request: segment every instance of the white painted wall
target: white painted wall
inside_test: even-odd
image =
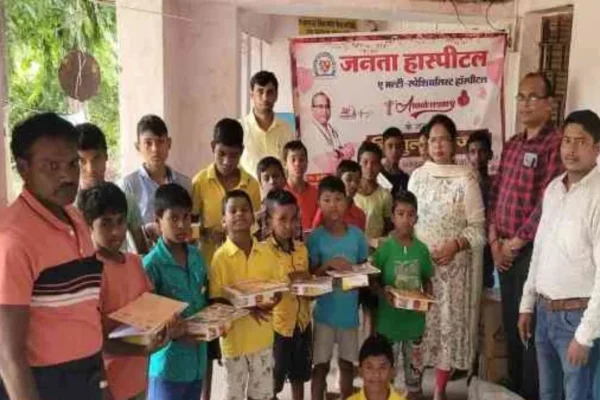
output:
[[[548,12],[554,9],[572,5],[579,2],[581,0],[518,0],[518,14],[522,16],[527,13],[538,12]]]
[[[566,111],[588,108],[600,114],[600,47],[598,47],[598,16],[600,12],[600,0],[576,0],[574,7],[574,15],[569,70],[569,84]]]
[[[273,16],[269,14],[260,14],[248,10],[240,9],[238,13],[239,27],[241,31],[267,42],[271,43],[273,34],[272,30]]]
[[[289,39],[298,36],[298,17],[290,16],[274,16],[270,19],[272,23],[271,28],[271,42],[265,55],[266,68],[274,73],[278,78],[280,84],[279,97],[276,107],[276,112],[293,112],[292,99],[291,71],[289,47]]]

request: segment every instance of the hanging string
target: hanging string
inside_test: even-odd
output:
[[[485,15],[486,21],[489,27],[493,29],[494,31],[499,32],[503,32],[507,31],[505,29],[501,29],[496,26],[491,22],[490,15],[490,11],[493,5],[494,5],[493,1],[490,0],[488,5],[486,9]]]
[[[79,102],[79,88],[82,84],[83,80],[82,75],[83,68],[86,60],[83,56],[83,52],[82,45],[83,37],[81,33],[84,18],[80,0],[76,1],[77,6],[75,22],[76,26],[75,28],[76,36],[76,48],[78,59],[78,68],[74,96],[75,100]]]

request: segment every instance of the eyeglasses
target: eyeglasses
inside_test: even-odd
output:
[[[330,106],[328,105],[316,104],[318,105],[312,105],[312,108],[314,108],[322,110],[326,110],[330,109]]]
[[[517,102],[524,103],[529,103],[534,104],[540,101],[549,97],[551,96],[541,96],[533,94],[528,96],[525,96],[521,94],[519,94],[515,97],[517,101]]]

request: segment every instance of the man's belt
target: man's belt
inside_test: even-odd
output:
[[[588,308],[589,298],[572,298],[556,300],[549,299],[549,298],[543,295],[538,295],[538,301],[547,309],[551,311],[567,311],[584,310]]]

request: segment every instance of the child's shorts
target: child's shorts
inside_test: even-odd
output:
[[[364,287],[359,289],[359,303],[364,309],[369,310],[373,312],[377,309],[379,300],[377,294],[373,293],[371,289],[374,278],[370,277],[369,279],[370,283],[370,287]]]
[[[302,332],[297,326],[294,330],[292,337],[285,337],[275,332],[275,337],[273,350],[274,362],[274,390],[276,395],[282,391],[286,378],[293,382],[307,382],[311,379],[312,356],[312,328],[310,325]]]
[[[214,360],[220,361],[222,357],[222,353],[221,352],[219,339],[215,339],[207,343],[207,359],[210,363]]]
[[[169,381],[159,378],[151,378],[149,380],[147,399],[150,400],[178,400],[197,399],[201,396],[202,390],[202,381],[198,380],[190,382],[179,382]]]
[[[314,333],[313,360],[313,365],[327,363],[332,359],[334,345],[338,344],[338,350],[339,358],[345,361],[352,363],[358,362],[359,345],[358,334],[358,328],[346,329],[339,329],[328,325],[315,322]]]
[[[273,390],[273,349],[270,347],[252,354],[224,359],[224,363],[226,370],[226,400],[246,400],[250,398],[254,400],[270,400],[274,397]]]
[[[417,340],[398,342],[393,343],[393,351],[395,360],[396,374],[394,378],[393,385],[397,392],[401,394],[406,393],[420,392],[422,388],[423,363],[422,354],[422,345],[421,338]]]

